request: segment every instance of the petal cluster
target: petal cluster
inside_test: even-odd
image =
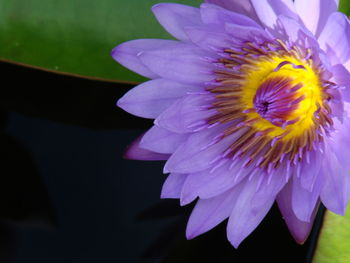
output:
[[[227,238],[236,248],[255,229],[276,201],[291,233],[297,242],[303,243],[309,233],[320,202],[337,214],[344,214],[350,195],[350,162],[346,159],[350,151],[350,120],[348,115],[350,110],[350,26],[348,17],[338,12],[338,0],[208,0],[198,8],[176,4],[157,4],[152,10],[159,22],[176,40],[144,39],[130,41],[117,46],[112,52],[113,58],[126,67],[150,79],[131,90],[118,101],[118,106],[130,113],[141,117],[155,119],[153,127],[132,144],[127,153],[127,158],[145,160],[166,160],[163,172],[169,174],[163,186],[161,198],[179,198],[182,206],[197,200],[187,226],[186,235],[189,239],[208,231],[227,218]]]

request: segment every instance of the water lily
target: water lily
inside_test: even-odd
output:
[[[126,67],[150,79],[131,90],[118,101],[118,106],[130,113],[141,117],[155,119],[153,127],[132,144],[127,153],[127,158],[145,160],[167,160],[164,169],[168,175],[161,193],[161,198],[179,198],[182,206],[196,200],[196,204],[187,224],[186,237],[191,239],[211,229],[228,218],[227,229],[227,238],[235,248],[255,229],[276,201],[289,230],[297,242],[303,243],[309,234],[317,210],[321,202],[332,212],[343,215],[350,195],[349,177],[350,135],[349,103],[350,97],[350,26],[348,18],[338,11],[338,0],[208,0],[198,8],[176,4],[159,4],[151,8],[159,22],[176,40],[144,39],[130,41],[117,46],[112,53],[113,58]]]

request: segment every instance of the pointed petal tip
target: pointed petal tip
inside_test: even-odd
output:
[[[122,96],[118,101],[117,99],[116,106],[123,109],[124,101]]]
[[[180,199],[180,205],[183,206],[187,205],[191,203],[197,199],[198,195],[193,191],[187,191],[185,190],[186,186],[186,180],[182,189]]]
[[[115,53],[118,46],[117,46],[113,48],[110,52],[111,57],[113,58]]]
[[[128,102],[128,100],[125,96],[124,94],[124,96],[117,100],[116,104],[116,108],[117,107],[123,110],[124,111],[129,113],[135,116],[142,117],[144,116],[138,116],[140,115],[136,113],[138,112],[133,111],[132,104]]]
[[[337,210],[334,211],[330,210],[333,212],[341,216],[345,216],[346,210],[346,206],[339,206]]]
[[[163,199],[168,199],[169,197],[168,198],[164,188],[164,184],[160,194],[160,198]]]
[[[239,246],[243,240],[241,239],[233,238],[229,238],[228,236],[228,239],[232,246],[236,249],[238,249]]]
[[[199,235],[196,235],[195,231],[189,227],[188,226],[187,224],[186,233],[186,239],[189,240],[193,239]]]
[[[311,224],[307,227],[305,228],[301,231],[295,231],[295,229],[290,229],[289,227],[289,231],[292,237],[297,244],[302,245],[306,242],[310,234],[312,227],[313,222],[311,222]]]
[[[162,191],[160,195],[160,199],[178,199],[178,197],[175,197],[166,193],[165,193]]]
[[[337,202],[331,203],[329,204],[325,202],[326,201],[321,199],[325,207],[332,212],[338,215],[343,216],[345,215],[347,205],[346,204],[344,205],[340,204],[340,202],[336,203]]]
[[[293,237],[297,244],[302,245],[304,244],[308,237],[309,236],[299,237],[293,236]]]
[[[153,123],[155,126],[162,127],[159,125],[159,121],[157,117],[156,119],[154,119]]]
[[[120,64],[128,68],[129,69],[129,67],[128,60],[131,60],[131,57],[136,57],[138,56],[140,52],[139,53],[135,53],[135,51],[133,51],[133,45],[139,41],[137,40],[131,40],[122,43],[113,48],[110,54],[113,59]],[[130,69],[130,70],[134,70],[132,69]]]
[[[338,208],[340,209],[336,212],[335,213],[341,216],[345,216],[346,208],[344,207],[340,207],[342,208]]]
[[[304,244],[310,234],[313,224],[314,217],[315,213],[309,222],[305,222],[301,221],[294,215],[289,219],[288,220],[284,219],[290,233],[293,238],[297,244],[302,245]],[[317,209],[314,210],[317,211]]]
[[[175,192],[174,194],[174,191],[170,192],[167,191],[169,190],[165,190],[164,187],[163,187],[160,194],[160,199],[179,199],[178,195],[177,197]]]
[[[136,157],[132,154],[131,153],[128,147],[124,152],[122,156],[123,159],[130,160],[137,160],[137,158],[134,158]]]
[[[137,158],[135,158],[134,151],[135,151],[134,148],[139,146],[138,145],[137,138],[136,140],[132,142],[132,143],[128,145],[126,149],[124,150],[123,155],[122,154],[123,159],[132,160],[137,160]]]
[[[146,149],[140,148],[139,145],[140,140],[141,136],[138,138],[128,146],[123,155],[123,158],[131,160],[153,161],[163,161],[168,159],[169,158],[169,154],[163,154],[155,152],[150,151]]]
[[[190,197],[186,197],[184,198],[180,198],[180,206],[185,206],[192,202],[193,200],[194,199]]]
[[[228,240],[235,249],[239,249],[238,248],[243,241],[243,240],[248,236],[241,233],[235,232],[230,231],[229,228],[229,224],[228,222],[227,229],[227,238]]]
[[[155,15],[157,11],[167,5],[169,5],[169,3],[158,3],[156,4],[151,7],[151,10]]]
[[[165,165],[163,169],[163,174],[167,174],[170,173],[170,172],[167,167],[165,163]]]
[[[191,240],[203,234],[208,231],[203,229],[202,225],[197,226],[199,225],[191,224],[189,221],[186,228],[186,238],[187,240]]]
[[[122,56],[124,43],[122,43],[118,45],[112,49],[110,54],[113,59],[119,63],[120,63],[120,57]]]
[[[163,199],[178,199],[175,197],[169,196],[168,194],[163,191],[161,191],[160,198]]]

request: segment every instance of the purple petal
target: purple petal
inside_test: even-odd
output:
[[[302,187],[300,179],[295,176],[292,178],[293,182],[292,202],[292,206],[294,213],[298,219],[305,222],[309,222],[312,218],[313,212],[317,203],[319,199],[320,192],[322,187],[322,174],[317,178],[312,191],[307,190]],[[304,176],[303,172],[308,172],[303,170],[301,176]],[[309,172],[313,172],[310,169]]]
[[[350,133],[349,135],[350,127],[350,120],[349,116],[350,110],[350,104],[348,103],[344,103],[346,114],[346,115],[343,122],[340,121],[336,119],[334,121],[334,128],[336,132],[332,134],[333,140],[330,144],[329,147],[330,147],[330,151],[334,153],[341,166],[344,167],[345,172],[350,170],[350,164],[349,160],[350,152]]]
[[[149,130],[146,133],[141,139],[140,146],[145,149],[155,152],[167,154],[173,153],[181,144],[185,142],[189,135],[185,134],[177,134],[162,128],[155,125]]]
[[[327,208],[338,214],[344,214],[350,195],[350,180],[349,176],[350,164],[348,157],[350,153],[349,147],[350,143],[349,128],[350,130],[350,120],[348,116],[346,116],[342,124],[339,120],[334,119],[334,127],[337,132],[332,134],[332,141],[330,141],[326,153],[325,151],[326,160],[323,164],[323,171],[325,184],[321,193],[321,199]],[[345,103],[345,109],[348,115],[350,107],[349,103]]]
[[[230,24],[226,24],[225,27],[226,32],[232,37],[236,39],[249,41],[254,37],[259,36],[264,39],[269,40],[270,40],[270,38],[268,34],[263,30],[256,27],[249,27],[240,25]]]
[[[318,205],[316,205],[311,218],[310,222],[304,222],[299,220],[295,215],[292,208],[292,182],[289,182],[284,188],[277,196],[277,203],[284,219],[290,232],[298,244],[303,244],[307,238],[312,228],[313,222],[318,209]]]
[[[337,85],[344,86],[345,89],[341,90],[341,93],[344,99],[345,100],[349,102],[350,102],[350,74],[348,70],[341,64],[337,64],[332,67],[333,78],[334,77],[337,84]]]
[[[199,173],[195,173],[193,174],[189,174],[183,186],[180,196],[180,205],[183,206],[184,206],[194,201],[198,196],[198,194],[193,186],[193,179],[197,178],[200,179]]]
[[[303,26],[300,22],[292,18],[283,15],[279,15],[278,17],[278,21],[283,25],[283,28],[285,32],[285,34],[284,38],[300,45],[304,48],[316,47],[316,49],[319,49],[319,45],[318,45],[317,41],[308,29]],[[306,42],[306,45],[300,43],[304,43],[302,42]],[[307,41],[304,40],[307,39]]]
[[[157,50],[158,48],[171,47],[177,43],[177,41],[170,40],[150,39],[137,39],[139,40],[134,40],[123,43],[119,45],[113,49],[111,54],[114,59],[119,63],[125,67],[139,74],[149,78],[156,78],[159,76],[152,71],[140,61],[139,56],[142,52],[152,50]]]
[[[169,175],[163,185],[161,193],[161,198],[180,198],[182,188],[187,176],[186,174],[173,174],[173,173]]]
[[[214,181],[212,176],[208,169],[203,171],[196,173],[189,174],[189,175],[186,181],[182,190],[181,197],[180,201],[181,205],[186,205],[190,203],[194,200],[199,196],[198,191],[198,189],[202,187],[203,185],[206,186],[210,185],[210,183]]]
[[[177,101],[170,107],[161,114],[155,121],[156,124],[161,127],[177,133],[187,133],[196,131],[200,130],[209,126],[206,120],[216,112],[215,110],[210,110],[206,109],[210,106],[210,102],[213,100],[213,96],[210,94],[205,94],[201,95],[196,93],[195,95],[188,95]]]
[[[188,92],[198,91],[202,89],[201,87],[193,85],[184,85],[177,82],[164,79],[156,79],[141,84],[132,89],[128,92],[118,101],[117,105],[126,111],[134,115],[146,118],[157,118],[163,111]]]
[[[179,4],[164,3],[153,6],[152,10],[161,25],[172,35],[176,38],[183,41],[189,41],[188,37],[184,31],[184,27],[189,26],[199,25],[202,23],[200,18],[199,9],[194,7]]]
[[[186,30],[187,33],[192,42],[202,48],[209,51],[224,49],[232,45],[232,43],[231,39],[227,33],[225,33],[218,31],[216,27],[207,26],[205,27],[187,27]]]
[[[341,165],[336,157],[334,153],[328,152],[326,161],[323,163],[323,167],[324,185],[321,192],[320,196],[323,204],[330,210],[337,214],[344,215],[349,200],[350,184],[349,171],[345,169]]]
[[[242,189],[242,183],[231,190],[220,195],[209,199],[199,199],[194,209],[193,210],[187,225],[186,234],[187,239],[191,239],[199,235],[208,231],[220,223],[224,220],[230,215],[236,200],[238,196]]]
[[[312,151],[310,152],[309,153],[309,160],[310,158],[309,164],[305,159],[302,164],[300,180],[301,185],[305,190],[312,191],[316,181],[317,177],[319,174],[322,165],[323,159],[323,158],[322,154],[318,151]]]
[[[258,174],[249,180],[245,180],[245,185],[236,201],[228,222],[227,231],[228,239],[236,249],[242,241],[254,230],[265,216],[271,207],[274,201],[276,196],[285,183],[285,178],[281,173],[276,176],[269,182],[262,183],[260,187],[259,186],[263,175]]]
[[[294,2],[295,8],[299,16],[302,20],[307,28],[317,37],[320,33],[325,25],[327,20],[331,13],[338,11],[338,4],[339,0],[322,0],[324,1],[316,0],[295,0]]]
[[[200,197],[202,199],[209,199],[221,194],[233,188],[238,184],[251,172],[253,168],[249,169],[243,169],[240,172],[240,167],[235,167],[235,169],[230,169],[231,161],[227,161],[219,167],[215,169],[211,168],[197,173],[189,174],[183,187],[181,195],[181,204],[185,205],[193,201],[196,197]]]
[[[335,12],[330,15],[325,26],[322,31],[318,40],[322,49],[327,53],[331,60],[332,64],[345,63],[350,57],[350,25],[348,19],[345,15],[341,13]]]
[[[198,172],[209,168],[213,166],[213,162],[219,157],[226,151],[228,146],[240,136],[244,131],[243,129],[237,133],[229,136],[223,139],[216,143],[216,138],[222,134],[224,127],[221,125],[195,133],[189,137],[185,143],[180,146],[167,162],[164,169],[165,172],[192,173]]]
[[[348,60],[342,64],[344,65],[344,66],[349,72],[350,68],[350,59]]]
[[[255,167],[250,166],[249,168],[242,168],[243,164],[239,163],[235,166],[230,168],[232,161],[227,161],[226,163],[215,169],[211,169],[202,175],[203,179],[198,177],[199,183],[196,190],[200,198],[205,199],[213,197],[222,193],[234,187],[250,174]]]
[[[255,176],[258,181],[256,191],[251,201],[251,210],[258,210],[260,206],[264,206],[267,200],[272,196],[276,196],[287,183],[289,177],[286,177],[287,170],[285,164],[276,169],[268,173],[263,173],[261,172],[255,175]]]
[[[296,20],[298,19],[297,14],[296,16],[294,6],[292,0],[251,0],[251,2],[261,22],[267,27],[271,29],[274,29],[276,25],[277,18],[279,15],[283,15],[288,16]]]
[[[183,83],[197,84],[207,82],[212,80],[216,77],[213,73],[214,67],[213,63],[218,57],[216,54],[202,50],[193,45],[179,43],[179,44],[170,48],[160,48],[156,50],[142,53],[140,56],[140,60],[150,69],[162,77]]]
[[[209,4],[202,4],[200,8],[200,11],[202,19],[204,24],[219,25],[223,26],[227,23],[231,24],[235,24],[244,26],[261,28],[261,27],[257,22],[243,14],[232,12],[218,6]]]
[[[333,92],[330,91],[329,93],[334,99],[329,102],[329,106],[331,107],[332,111],[333,120],[337,119],[342,123],[343,123],[344,117],[344,105],[346,102],[346,98],[348,91],[349,90],[346,89],[342,90],[333,90]]]
[[[124,158],[134,160],[144,160],[148,161],[163,160],[167,160],[170,156],[171,155],[165,154],[155,153],[145,149],[140,148],[139,144],[142,137],[141,135],[140,137],[135,140],[132,144],[128,146],[124,155]]]
[[[223,0],[205,0],[206,3],[214,4],[222,7],[226,9],[234,12],[243,14],[257,21],[258,21],[258,18],[255,11],[250,2],[250,0],[229,0],[231,1]]]

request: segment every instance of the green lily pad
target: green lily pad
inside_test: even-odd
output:
[[[107,79],[123,82],[138,82],[144,79],[117,64],[110,56],[111,49],[125,41],[140,38],[171,38],[158,23],[149,9],[160,0],[74,0],[1,0],[0,11],[0,59],[36,66],[50,70],[98,78]],[[199,5],[202,1],[197,0],[175,1],[170,1],[191,5]]]
[[[327,210],[324,220],[321,232],[319,238],[313,261],[313,263],[346,263],[350,262],[350,211],[347,212],[345,216],[337,215]]]
[[[348,16],[350,15],[350,2],[347,0],[340,0],[339,7],[339,12],[340,10],[342,12]]]
[[[0,7],[0,60],[10,61],[38,67],[49,70],[123,82],[139,82],[145,79],[117,64],[110,56],[111,49],[124,41],[141,38],[171,38],[157,22],[150,9],[155,4],[160,0],[73,0],[25,0],[2,0]],[[340,4],[340,11],[350,15],[350,1],[342,0]],[[172,0],[170,1],[189,5],[198,6],[203,1],[197,0]]]

